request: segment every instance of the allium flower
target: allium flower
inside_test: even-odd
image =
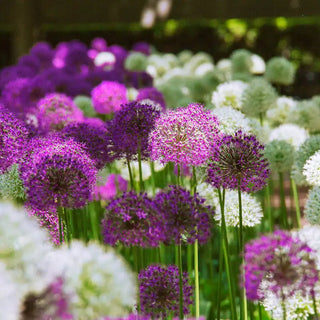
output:
[[[125,263],[110,247],[106,252],[104,247],[94,243],[89,243],[87,246],[78,241],[73,241],[69,247],[64,246],[52,253],[47,263],[50,265],[53,264],[63,280],[63,290],[70,299],[70,310],[76,320],[95,320],[106,315],[113,317],[125,316],[134,305],[136,301],[136,285],[134,276]]]
[[[253,135],[249,135],[238,130],[234,135],[225,135],[221,137],[217,144],[212,147],[212,156],[208,168],[208,182],[217,188],[236,189],[240,187],[241,191],[250,192],[254,192],[262,189],[266,184],[269,173],[268,164],[263,155],[264,146],[260,144],[258,140]]]
[[[22,121],[18,120],[14,115],[0,105],[0,173],[4,173],[13,163],[17,162],[28,137],[28,131]]]
[[[320,186],[320,150],[319,150],[307,160],[303,168],[303,173],[306,178],[306,181],[311,185],[316,186]]]
[[[247,84],[241,81],[229,81],[231,82],[226,82],[219,85],[213,93],[212,98],[212,102],[216,108],[227,107],[232,107],[232,108],[237,110],[241,110],[243,105],[242,102],[242,96],[244,91],[247,87]]]
[[[19,290],[22,295],[30,291],[37,292],[42,291],[51,281],[53,276],[45,263],[44,257],[52,249],[45,231],[40,229],[35,220],[28,217],[25,211],[16,207],[8,203],[0,203],[0,262],[4,263],[13,280],[19,285]]]
[[[283,57],[272,57],[267,63],[266,67],[265,76],[268,81],[272,83],[283,85],[289,85],[293,83],[294,81],[295,74],[295,70],[293,64],[285,58]]]
[[[290,172],[293,163],[294,153],[295,151],[293,146],[287,142],[283,140],[272,140],[270,143],[266,144],[264,152],[265,156],[269,163],[270,167],[273,172]]]
[[[82,121],[84,117],[82,111],[73,103],[72,99],[63,94],[53,93],[46,96],[38,102],[37,107],[38,111],[37,115],[39,122],[39,127],[43,132],[56,131],[62,130],[66,125],[72,122]]]
[[[57,279],[44,290],[43,292],[35,294],[31,292],[25,296],[21,309],[20,320],[71,320],[75,318],[69,313],[68,298],[63,291],[63,283],[62,279]]]
[[[172,311],[175,317],[179,315],[179,271],[177,267],[173,265],[165,266],[163,267],[159,265],[152,265],[140,272],[138,276],[140,293],[141,312],[146,315],[150,316],[154,319],[165,319]],[[189,308],[192,303],[192,298],[193,292],[192,288],[188,283],[189,279],[187,273],[183,273],[183,281],[182,288],[183,292],[183,311],[184,315],[189,314]]]
[[[147,57],[145,54],[138,52],[131,52],[127,57],[125,61],[125,67],[127,70],[136,71],[142,71],[146,70],[147,64]]]
[[[92,97],[92,102],[95,109],[98,113],[104,114],[108,114],[113,113],[121,109],[121,105],[128,102],[127,97],[127,90],[124,85],[114,81],[104,81],[94,88],[91,93]]]
[[[242,109],[245,114],[249,116],[258,117],[272,107],[275,102],[277,98],[277,94],[274,88],[265,80],[261,78],[255,78],[249,83],[247,88],[244,91],[242,97],[242,103],[243,107]]]
[[[320,150],[320,135],[314,135],[305,140],[305,142],[300,146],[295,155],[294,163],[292,169],[292,176],[295,181],[298,185],[305,185],[306,183],[305,177],[303,174],[303,168],[307,160],[319,150]]]
[[[239,130],[241,130],[248,133],[252,132],[250,125],[249,119],[246,118],[241,112],[236,110],[231,107],[220,107],[222,108],[217,108],[212,111],[213,115],[217,117],[219,123],[219,127],[220,131],[226,134],[232,134]]]
[[[149,138],[150,144],[150,156],[152,160],[158,160],[164,164],[171,161],[177,164],[194,165],[194,166],[201,165],[210,157],[210,146],[214,143],[218,136],[218,121],[210,112],[204,109],[202,105],[192,104],[187,107],[179,108],[173,111],[168,111],[160,116],[156,121],[155,128],[150,134]]]
[[[88,117],[92,117],[96,116],[96,113],[93,107],[91,99],[88,97],[83,95],[79,95],[75,97],[73,101],[82,112],[83,112],[84,116]]]
[[[50,210],[59,207],[78,208],[84,206],[88,201],[92,199],[92,193],[95,183],[97,170],[95,168],[94,163],[88,156],[78,143],[72,140],[55,141],[34,149],[32,156],[25,168],[22,168],[22,174],[21,176],[25,186],[28,203],[31,207],[44,210]]]
[[[105,70],[107,70],[112,69],[116,61],[116,58],[114,54],[113,53],[104,51],[104,52],[97,53],[97,54],[94,58],[94,62],[95,66],[101,67]]]
[[[221,82],[230,81],[232,77],[232,63],[230,59],[222,59],[218,61],[216,65],[216,68],[221,76]]]
[[[163,219],[161,213],[151,199],[144,193],[137,194],[133,190],[116,198],[112,199],[106,208],[106,213],[104,218],[102,221],[102,231],[104,238],[104,240],[107,244],[114,245],[118,242],[122,243],[127,246],[155,247],[158,246],[160,241],[164,240]]]
[[[136,98],[136,101],[140,102],[147,99],[152,101],[160,105],[162,111],[165,111],[166,107],[166,103],[163,95],[160,91],[153,87],[148,87],[150,88],[144,88],[140,89]]]
[[[262,74],[265,72],[266,66],[265,62],[261,56],[254,54],[252,54],[251,57],[251,61],[252,63],[250,68],[250,72],[253,74]]]
[[[25,192],[22,180],[21,179],[19,174],[18,165],[14,163],[5,173],[1,174],[0,175],[0,197],[4,199],[17,200],[17,199],[22,200],[26,199],[25,198]]]
[[[245,49],[239,49],[234,51],[230,57],[232,65],[232,69],[233,73],[250,73],[250,69],[252,68],[252,58],[251,60],[252,53],[249,51]]]
[[[281,96],[283,97],[280,97],[276,100],[275,107],[268,110],[267,111],[266,115],[267,119],[271,122],[273,126],[278,126],[287,122],[288,122],[288,117],[291,111],[293,110],[297,103],[296,101],[289,97]]]
[[[115,113],[114,119],[109,122],[108,129],[110,132],[118,158],[137,159],[138,152],[142,153],[140,158],[144,159],[148,158],[149,153],[148,146],[148,136],[150,132],[154,127],[156,119],[160,116],[160,111],[155,109],[153,106],[141,104],[136,102],[130,102],[130,103],[123,105],[121,110]]]
[[[245,275],[245,286],[248,299],[253,300],[263,299],[265,296],[265,291],[270,290],[283,300],[291,296],[298,291],[303,295],[308,294],[314,287],[318,280],[318,272],[316,268],[316,263],[313,250],[297,237],[292,237],[289,233],[282,231],[277,231],[268,236],[263,236],[259,239],[255,239],[245,246],[245,263],[244,267]]]
[[[19,286],[12,278],[11,274],[7,270],[5,265],[0,261],[0,288],[1,286],[0,295],[0,301],[1,311],[2,315],[1,316],[3,320],[15,320],[19,319],[20,306],[22,298],[22,294],[20,290]]]
[[[291,144],[295,149],[299,148],[300,144],[301,146],[309,136],[308,132],[304,129],[296,125],[292,124],[283,124],[276,128],[271,131],[269,137],[269,141],[278,140],[283,140]]]
[[[212,219],[214,212],[212,208],[204,205],[205,200],[197,195],[191,195],[190,192],[179,186],[169,186],[168,188],[158,193],[155,198],[154,201],[158,207],[159,211],[163,216],[162,219],[164,224],[165,242],[168,244],[172,242],[179,244],[183,242],[194,243],[196,239],[201,243],[206,243],[211,236]]]

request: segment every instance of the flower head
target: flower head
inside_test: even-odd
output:
[[[316,186],[309,191],[308,198],[306,202],[305,209],[305,216],[307,221],[312,224],[319,225],[320,225],[320,186]]]
[[[283,57],[272,57],[267,63],[266,67],[265,76],[268,81],[272,83],[283,85],[289,85],[293,83],[294,81],[295,74],[295,70],[293,64],[285,58]]]
[[[306,178],[306,181],[310,184],[314,186],[320,186],[320,150],[319,150],[307,160],[303,168],[303,173]]]
[[[163,267],[159,265],[152,265],[140,272],[138,276],[140,292],[140,298],[141,310],[143,314],[151,316],[152,318],[163,319],[171,312],[177,317],[179,313],[179,269],[175,266],[171,265]],[[192,288],[188,283],[188,276],[185,272],[182,279],[183,283],[182,285],[183,295],[183,312],[185,315],[189,313],[189,307],[192,303],[191,297],[193,293]]]
[[[233,73],[250,73],[250,69],[252,68],[252,58],[251,60],[252,53],[249,51],[245,49],[239,49],[234,51],[230,57],[232,65],[232,69]]]
[[[160,91],[153,87],[148,87],[150,88],[144,88],[140,89],[136,98],[136,101],[140,102],[147,99],[152,101],[155,103],[159,104],[161,107],[161,111],[165,111],[166,107],[166,103],[163,95]]]
[[[96,116],[96,113],[93,107],[92,102],[90,98],[84,95],[79,95],[75,97],[73,101],[77,106],[84,114],[84,116],[88,117],[92,117]]]
[[[143,71],[146,69],[147,65],[147,56],[144,54],[140,52],[131,52],[127,57],[124,64],[126,69],[132,71]]]
[[[208,168],[208,182],[217,188],[236,189],[240,187],[241,191],[250,192],[258,191],[264,187],[269,174],[268,164],[263,155],[264,146],[252,135],[249,135],[238,130],[234,135],[223,135],[217,143],[212,149],[212,156]]]

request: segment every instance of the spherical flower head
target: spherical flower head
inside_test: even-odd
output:
[[[241,110],[243,105],[242,102],[242,96],[244,91],[247,87],[247,83],[237,80],[239,81],[231,81],[220,84],[213,93],[212,98],[212,102],[216,108],[227,107],[232,107],[232,108],[237,110]]]
[[[54,275],[49,271],[44,258],[48,252],[52,250],[48,237],[45,231],[40,228],[35,220],[27,216],[27,213],[21,208],[16,207],[10,203],[0,202],[0,252],[1,254],[0,261],[6,265],[7,269],[11,276],[13,281],[19,285],[19,292],[23,295],[29,291],[38,292],[42,291],[51,281]]]
[[[1,174],[0,175],[0,196],[2,199],[19,200],[25,200],[25,192],[24,188],[23,183],[20,177],[18,166],[17,164],[13,164],[5,173]]]
[[[126,59],[124,65],[127,70],[134,71],[145,71],[147,66],[147,56],[144,54],[140,52],[133,52],[129,54]]]
[[[109,122],[108,129],[110,131],[117,155],[119,158],[136,159],[139,151],[142,159],[147,159],[149,154],[148,145],[149,145],[148,138],[149,133],[154,127],[156,120],[160,115],[160,111],[153,107],[155,106],[142,104],[135,102],[131,102],[122,106],[122,109],[115,113],[114,119]]]
[[[121,105],[128,102],[127,97],[127,90],[124,85],[114,81],[104,81],[94,88],[91,93],[93,106],[98,113],[104,114],[108,114],[113,113],[121,109]]]
[[[160,91],[153,87],[148,87],[150,88],[144,88],[140,89],[137,96],[135,100],[139,102],[140,102],[147,99],[152,101],[160,105],[161,107],[161,111],[165,111],[166,107],[166,103],[163,95]]]
[[[154,130],[150,134],[149,138],[150,148],[150,156],[152,160],[158,160],[162,163],[173,162],[177,164],[193,165],[195,166],[204,164],[210,155],[210,147],[218,139],[218,121],[209,111],[204,109],[202,105],[196,104],[190,104],[189,106],[168,111],[160,116],[156,121]]]
[[[197,68],[204,63],[213,63],[213,60],[211,55],[207,53],[203,52],[199,52],[195,54],[194,54],[188,62],[184,65],[184,69],[188,70],[191,74],[194,74]],[[172,56],[174,63],[176,60],[175,56]]]
[[[95,184],[97,171],[93,162],[79,144],[72,140],[56,141],[46,144],[40,148],[35,148],[29,163],[23,171],[21,176],[26,190],[27,200],[30,206],[38,209],[47,210],[54,209],[58,207],[77,208],[85,206],[87,202],[92,199],[93,188]]]
[[[272,140],[270,143],[266,144],[264,153],[269,163],[270,167],[273,172],[290,172],[293,164],[294,154],[295,150],[293,146],[287,142],[283,140]]]
[[[269,109],[273,106],[277,98],[277,94],[274,88],[265,80],[261,78],[256,78],[249,82],[248,87],[244,91],[242,97],[242,103],[243,107],[242,109],[245,114],[249,116],[258,117],[263,114]]]
[[[116,245],[118,242],[128,246],[154,247],[158,246],[160,241],[164,240],[164,234],[162,217],[153,201],[144,193],[137,194],[133,190],[116,198],[112,199],[106,208],[106,213],[102,223],[102,231],[105,243],[112,245]]]
[[[265,72],[266,66],[265,62],[261,56],[254,54],[251,55],[251,60],[252,64],[250,70],[251,73],[254,74],[262,74]]]
[[[163,216],[163,220],[165,227],[165,243],[169,244],[173,242],[176,244],[181,244],[182,242],[193,243],[197,240],[201,243],[206,243],[211,236],[212,219],[214,212],[211,207],[204,205],[204,199],[197,194],[191,196],[190,192],[179,186],[169,186],[168,188],[158,193],[154,200]]]
[[[69,138],[71,138],[75,141],[81,144],[83,148],[95,163],[97,170],[102,169],[107,163],[111,163],[114,159],[114,148],[111,136],[105,126],[100,125],[88,122],[83,122],[81,123],[72,123],[66,126],[61,132],[62,136]]]
[[[301,144],[299,148],[295,154],[294,163],[292,169],[292,177],[298,185],[306,185],[307,183],[303,174],[303,168],[307,160],[319,150],[320,150],[320,135],[313,135],[315,136],[311,136],[305,140],[305,142]]]
[[[140,52],[147,56],[151,54],[152,47],[151,46],[151,45],[146,42],[141,41],[134,44],[131,51]]]
[[[105,39],[100,37],[97,37],[93,39],[90,44],[91,48],[92,48],[97,51],[100,52],[107,50],[108,46],[107,47],[107,43]]]
[[[306,177],[306,181],[311,185],[316,186],[320,186],[320,150],[319,150],[307,160],[303,168],[303,175]]]
[[[245,115],[239,111],[236,110],[231,107],[223,107],[219,108],[215,108],[212,112],[214,116],[216,116],[219,123],[219,128],[222,133],[226,134],[230,134],[230,135],[240,130],[244,132],[251,133],[252,131],[250,124],[249,119],[245,117]]]
[[[272,83],[283,85],[289,85],[293,83],[294,82],[295,74],[295,70],[293,64],[285,58],[283,57],[272,57],[267,63],[266,67],[265,76],[268,81]]]
[[[141,312],[145,315],[149,315],[153,319],[165,319],[171,311],[177,317],[179,314],[179,271],[177,267],[173,265],[166,266],[156,265],[152,265],[140,272],[138,276],[140,295]],[[192,303],[192,298],[193,292],[192,288],[188,283],[189,281],[187,273],[183,273],[182,278],[183,304],[183,314],[186,315],[189,313],[189,308]]]
[[[96,115],[96,113],[93,107],[92,103],[91,98],[88,97],[83,95],[77,95],[73,100],[73,101],[82,112],[83,112],[84,116],[89,117],[95,117]]]
[[[50,255],[47,263],[49,265],[53,264],[63,280],[63,291],[70,299],[70,310],[75,319],[80,320],[95,320],[107,315],[111,317],[117,317],[126,316],[136,302],[136,283],[134,275],[129,269],[125,261],[110,248],[106,251],[104,247],[93,242],[86,245],[79,241],[73,241],[70,246],[64,245]]]
[[[290,113],[295,107],[297,103],[296,101],[289,97],[282,96],[282,97],[277,98],[275,105],[275,107],[268,110],[267,111],[266,116],[273,126],[278,126],[287,122],[288,122],[288,117]]]
[[[320,187],[316,186],[309,191],[308,198],[306,202],[305,209],[304,209],[306,220],[310,223],[316,225],[320,225],[320,210],[319,212],[320,206]]]
[[[244,267],[245,277],[245,286],[248,299],[253,300],[264,299],[264,290],[270,290],[282,299],[292,296],[296,291],[300,291],[304,296],[311,291],[314,287],[318,280],[318,272],[316,268],[316,263],[313,250],[305,243],[301,241],[298,237],[294,237],[287,232],[281,231],[277,231],[272,234],[252,241],[245,246],[245,263]],[[264,288],[260,287],[264,281]]]
[[[240,188],[243,192],[254,192],[260,190],[266,185],[269,174],[268,164],[263,154],[264,147],[253,135],[249,135],[238,130],[234,135],[223,135],[212,149],[212,156],[208,165],[208,169],[207,173],[208,177],[208,182],[217,188],[234,189]]]
[[[4,173],[11,165],[17,162],[20,157],[23,148],[27,141],[29,133],[23,122],[19,120],[11,113],[0,105],[0,173]]]
[[[79,109],[77,107],[72,100],[72,99],[63,94],[56,93],[52,93],[47,95],[42,99],[38,102],[37,106],[38,112],[37,116],[39,121],[39,126],[43,132],[55,131],[59,131],[63,129],[66,125],[72,122],[82,121],[84,117],[83,116],[83,112]]]
[[[289,124],[284,124],[272,130],[269,135],[269,141],[278,140],[283,140],[291,144],[295,149],[295,150],[299,148],[306,140],[309,136],[308,132],[304,129],[298,126],[298,125],[287,123]]]
[[[250,73],[250,69],[252,68],[252,58],[251,60],[252,53],[249,51],[245,49],[239,49],[234,51],[230,57],[232,66],[232,69],[233,73]]]

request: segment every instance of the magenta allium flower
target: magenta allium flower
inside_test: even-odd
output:
[[[169,244],[173,241],[177,244],[185,241],[188,243],[193,243],[198,239],[200,243],[206,243],[211,236],[212,220],[214,212],[212,208],[204,205],[205,200],[197,194],[191,196],[190,192],[179,186],[169,186],[168,188],[158,193],[154,200],[158,207],[159,214],[163,214],[163,221],[165,228],[165,242]]]
[[[156,121],[154,130],[150,134],[149,138],[150,148],[150,156],[152,160],[160,160],[163,164],[171,161],[177,164],[193,165],[196,166],[204,164],[210,155],[212,143],[214,144],[218,136],[218,121],[212,114],[201,105],[197,104],[191,104],[187,107],[183,107],[168,111],[160,116],[160,118]]]
[[[121,110],[115,113],[114,119],[108,123],[108,130],[110,131],[117,155],[118,158],[136,159],[140,149],[142,159],[146,159],[149,155],[148,142],[148,135],[153,128],[156,120],[160,115],[160,111],[153,106],[145,104],[141,104],[136,102],[130,102],[130,103],[123,105]]]
[[[126,246],[157,247],[164,238],[162,219],[153,201],[144,193],[137,194],[133,190],[116,198],[112,199],[106,208],[106,214],[102,222],[102,233],[106,244],[115,245],[118,241]]]
[[[11,113],[2,106],[0,104],[0,173],[4,173],[13,163],[17,162],[21,155],[22,150],[27,142],[29,132],[26,128],[23,122],[18,119]]]
[[[114,81],[104,81],[94,88],[91,93],[92,97],[92,102],[95,109],[98,113],[104,114],[108,114],[113,113],[121,109],[121,105],[128,102],[127,95],[127,90],[125,85],[119,83]]]
[[[142,314],[151,316],[154,319],[165,319],[172,311],[174,316],[179,316],[179,271],[177,267],[173,265],[166,266],[152,265],[144,270],[140,271],[138,277],[140,293],[140,302]],[[188,283],[189,281],[187,273],[183,273],[182,285],[183,295],[183,312],[185,315],[189,313],[189,308],[192,303],[191,296],[192,298],[193,292],[192,288]]]
[[[271,290],[282,299],[284,299],[292,295],[297,291],[306,294],[311,292],[319,278],[313,250],[298,238],[294,238],[289,232],[277,231],[272,234],[252,241],[245,246],[245,263],[244,267],[245,277],[245,286],[248,299],[253,300],[264,299],[264,290]],[[260,287],[263,281],[263,288]]]
[[[240,186],[241,191],[248,192],[254,192],[260,190],[266,185],[269,174],[268,164],[263,154],[264,147],[253,135],[249,135],[238,130],[234,135],[223,135],[213,147],[212,150],[212,154],[208,168],[208,182],[217,188],[236,189]]]
[[[165,111],[166,107],[166,104],[165,99],[163,95],[160,91],[153,87],[147,87],[149,88],[144,88],[140,89],[136,98],[136,101],[150,100],[161,106],[161,111]]]
[[[88,201],[92,200],[92,196],[93,188],[95,184],[97,171],[93,162],[79,144],[72,140],[60,141],[54,138],[52,142],[44,139],[44,143],[37,141],[26,150],[26,154],[31,155],[27,163],[21,167],[21,177],[25,186],[28,205],[34,208],[42,210],[54,210],[58,207],[77,208],[85,206]],[[38,147],[33,148],[34,144]]]
[[[119,175],[115,174],[110,174],[112,175],[109,175],[105,184],[100,186],[96,186],[95,189],[95,198],[98,200],[109,200],[116,196],[118,192],[123,193],[121,192],[127,191],[128,183],[128,182]]]
[[[50,131],[59,131],[63,129],[66,125],[72,122],[78,122],[84,119],[83,113],[75,104],[72,99],[63,94],[59,93],[53,93],[47,95],[42,99],[38,102],[37,107],[38,111],[37,118],[38,116],[40,130],[46,133]]]
[[[61,135],[70,138],[82,144],[83,147],[88,154],[95,163],[97,169],[101,169],[108,163],[112,162],[114,159],[114,148],[111,137],[106,127],[101,125],[90,122],[85,122],[81,123],[72,123],[68,125],[61,131]]]

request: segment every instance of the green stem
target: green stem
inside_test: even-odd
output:
[[[288,229],[288,220],[286,206],[285,200],[284,183],[284,177],[282,172],[279,172],[279,179],[280,197],[280,203],[281,213],[283,224],[284,229]]]
[[[222,232],[220,232],[220,240],[219,259],[219,273],[218,284],[217,303],[217,319],[220,319],[220,309],[221,291],[222,280],[223,266],[223,256],[222,243],[223,241]]]
[[[180,181],[181,179],[180,174],[181,174],[180,170],[181,172],[180,168],[180,164],[177,164],[177,185],[180,186],[181,181]]]
[[[67,210],[63,207],[62,206],[62,210],[65,221],[66,236],[67,240],[68,246],[70,246],[71,240],[71,228],[69,216]]]
[[[140,190],[138,191],[142,192],[144,189],[144,185],[142,173],[142,166],[141,159],[141,155],[140,140],[138,143],[138,158],[139,174],[139,188]]]
[[[260,302],[258,302],[258,306],[259,320],[260,320],[264,319],[262,317],[262,310]]]
[[[198,240],[196,240],[194,244],[194,263],[195,281],[195,313],[196,319],[199,319],[200,315],[200,304],[199,285],[199,267],[198,248]]]
[[[268,183],[265,190],[266,202],[266,207],[267,215],[269,222],[269,231],[272,232],[273,230],[273,220],[271,206],[270,190],[270,186],[269,183]]]
[[[131,168],[130,164],[130,161],[127,157],[126,160],[127,164],[130,180],[131,191],[132,190],[134,190],[134,182]]]
[[[315,296],[315,292],[312,292],[313,307],[314,311],[315,319],[319,319],[318,313],[317,309]]]
[[[183,320],[183,283],[182,274],[183,276],[182,269],[182,253],[181,242],[178,246],[178,259],[179,277],[179,319],[182,320]]]
[[[283,289],[281,289],[281,303],[283,315],[283,320],[286,320],[287,319],[286,310],[285,299],[283,291]]]
[[[294,199],[295,206],[296,212],[296,217],[297,227],[300,228],[301,228],[301,216],[299,200],[297,187],[295,182],[294,179],[291,178],[291,183]]]
[[[60,246],[63,242],[63,222],[62,209],[60,206],[58,209],[59,226],[59,240]]]
[[[153,196],[155,196],[156,184],[154,164],[153,162],[150,162],[151,178],[152,188],[152,192]]]
[[[261,111],[259,114],[259,118],[261,127],[263,126],[263,114]]]

